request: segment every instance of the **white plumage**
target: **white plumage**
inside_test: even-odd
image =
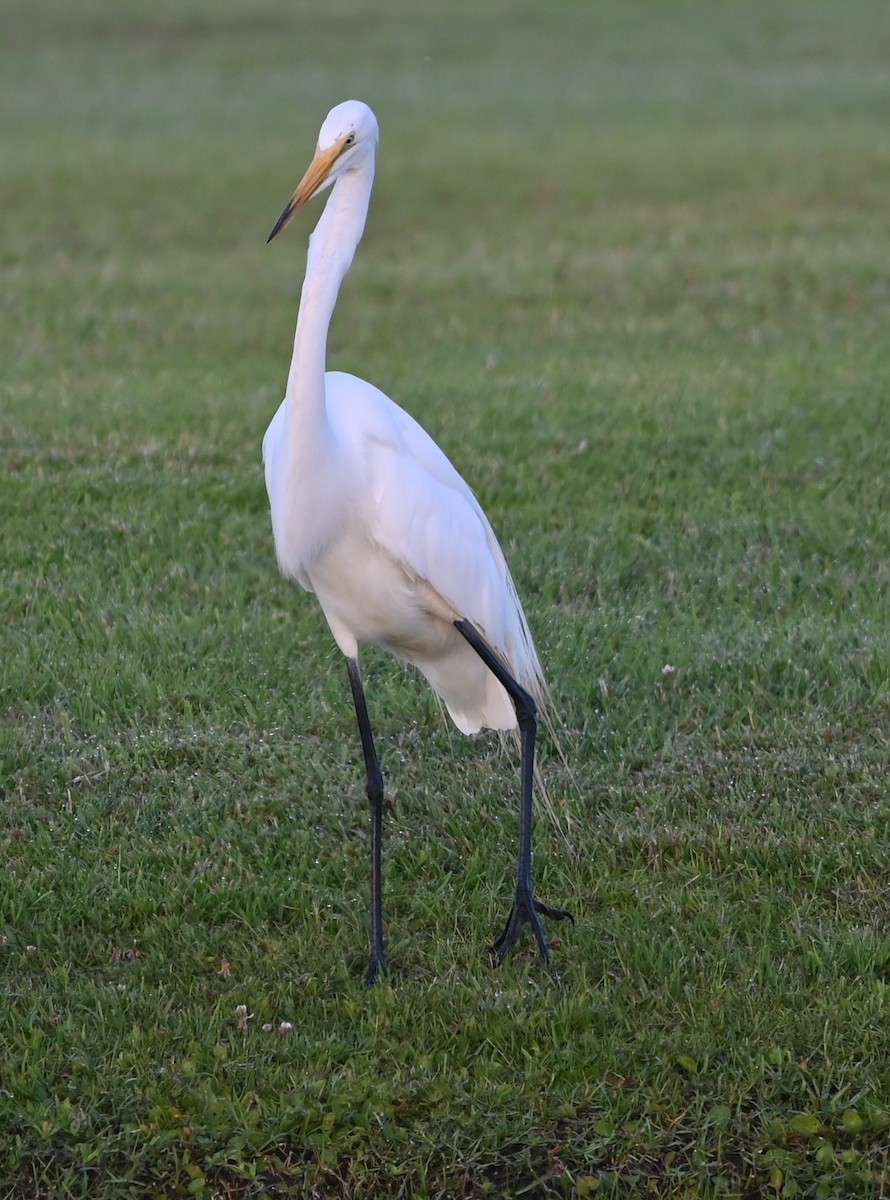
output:
[[[441,698],[461,732],[474,733],[483,727],[510,729],[517,727],[516,699],[508,690],[514,681],[535,700],[545,692],[542,671],[504,555],[478,500],[442,451],[414,419],[373,386],[349,374],[325,371],[327,333],[339,290],[363,232],[373,182],[378,126],[372,110],[356,100],[335,106],[323,124],[312,163],[269,237],[270,241],[308,199],[330,185],[334,188],[310,242],[286,395],[263,437],[263,454],[277,560],[283,573],[317,596],[337,644],[348,660],[365,754],[372,805],[382,802],[382,783],[366,712],[364,729],[357,646],[364,642],[377,644],[416,666]],[[455,622],[470,624],[498,660],[491,669]],[[373,931],[373,913],[371,981],[383,963],[382,930]],[[506,686],[493,672],[499,665],[507,670]],[[535,913],[518,921],[536,924]]]
[[[525,689],[541,695],[541,669],[504,557],[484,512],[461,476],[418,423],[377,389],[352,376],[332,371],[325,376],[328,442],[309,468],[294,479],[286,459],[287,423],[297,418],[283,401],[264,438],[264,454],[276,549],[281,571],[317,595],[339,647],[346,657],[356,657],[359,642],[375,643],[418,667],[445,703],[458,728],[467,735],[482,728],[511,729],[517,720],[509,695],[453,625],[456,618],[470,619]]]

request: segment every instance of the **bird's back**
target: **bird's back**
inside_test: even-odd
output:
[[[505,729],[515,726],[515,713],[506,692],[454,627],[453,621],[461,617],[476,626],[520,684],[539,700],[545,691],[541,667],[506,561],[486,516],[468,485],[426,431],[408,414],[372,385],[347,374],[330,371],[326,377],[326,400],[332,440],[331,469],[347,474],[338,490],[343,508],[335,518],[308,510],[292,514],[297,525],[321,521],[329,531],[311,563],[301,563],[302,573],[282,567],[316,592],[340,648],[349,656],[361,641],[376,643],[417,666],[446,704],[457,726],[467,733],[486,727]],[[273,449],[268,445],[278,413],[263,445],[274,518],[274,482],[268,478]]]

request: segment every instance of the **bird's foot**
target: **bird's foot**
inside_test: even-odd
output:
[[[387,967],[385,956],[381,954],[380,956],[374,955],[371,959],[363,979],[363,987],[371,987],[378,981],[380,977],[386,973]]]
[[[529,891],[518,890],[506,924],[501,934],[492,946],[490,951],[495,964],[500,965],[518,939],[521,930],[525,924],[531,925],[541,954],[546,964],[551,965],[551,955],[539,914],[558,921],[569,920],[574,924],[574,916],[568,911],[554,908],[534,898]]]

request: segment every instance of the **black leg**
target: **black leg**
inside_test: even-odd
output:
[[[371,808],[371,901],[370,924],[370,961],[364,980],[366,986],[371,986],[386,967],[383,931],[382,892],[382,825],[384,798],[383,778],[379,764],[362,683],[358,660],[349,658],[347,666],[366,768],[366,790]]]
[[[520,733],[521,759],[519,844],[516,886],[513,905],[504,929],[491,949],[498,964],[502,962],[516,941],[523,926],[531,925],[540,951],[546,963],[550,966],[551,956],[539,914],[558,920],[568,919],[574,922],[573,915],[566,911],[552,908],[534,898],[532,883],[532,800],[534,773],[534,757],[537,722],[537,709],[534,699],[519,685],[472,623],[459,619],[454,625],[507,691],[514,706]]]

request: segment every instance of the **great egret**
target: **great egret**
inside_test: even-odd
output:
[[[529,923],[546,963],[551,959],[539,914],[559,920],[572,917],[535,899],[532,888],[531,839],[536,707],[545,691],[541,666],[501,548],[475,496],[441,450],[415,420],[372,385],[348,374],[326,371],[327,334],[340,287],[363,233],[373,181],[379,124],[369,106],[352,99],[334,107],[323,122],[313,160],[268,237],[270,242],[309,199],[334,185],[310,242],[286,393],[264,436],[263,454],[277,560],[283,574],[317,596],[337,644],[345,656],[366,767],[366,789],[371,808],[371,889],[369,985],[386,966],[382,908],[382,827],[384,788],[359,669],[358,644],[377,644],[420,669],[463,733],[519,728],[521,752],[520,827],[516,888],[510,916],[491,951],[500,962]]]

